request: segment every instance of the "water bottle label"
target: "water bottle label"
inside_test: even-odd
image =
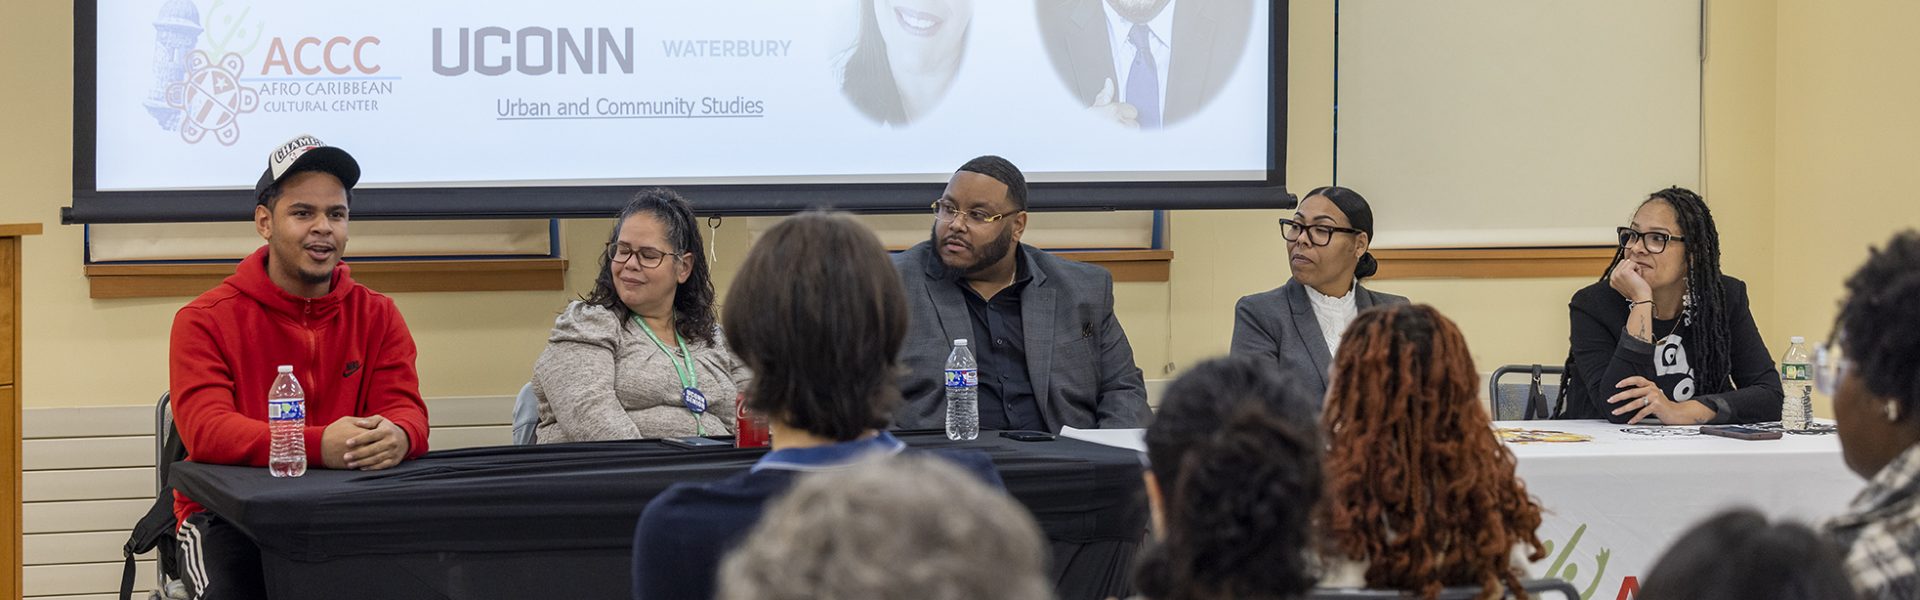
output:
[[[1809,365],[1787,363],[1781,365],[1781,373],[1783,379],[1791,380],[1810,379]]]
[[[269,400],[269,420],[282,420],[305,419],[303,399],[286,399],[282,400]]]
[[[944,385],[949,388],[962,387],[977,387],[978,383],[978,375],[976,369],[948,369],[944,371]]]

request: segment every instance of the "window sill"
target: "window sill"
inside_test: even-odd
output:
[[[1082,262],[1105,268],[1111,272],[1115,282],[1168,282],[1170,278],[1170,265],[1174,251],[1161,249],[1139,250],[1068,251],[1052,253],[1061,258]]]
[[[419,292],[514,291],[543,291],[564,290],[567,260],[560,258],[513,259],[409,260],[351,262],[353,279],[381,293]],[[234,271],[237,261],[204,263],[121,265],[87,265],[84,270],[89,282],[89,296],[94,299],[131,298],[192,297],[216,286]]]
[[[1379,263],[1379,270],[1373,280],[1400,279],[1464,278],[1469,279],[1580,277],[1599,277],[1608,267],[1616,251],[1612,246],[1594,247],[1437,249],[1381,249],[1372,251]]]

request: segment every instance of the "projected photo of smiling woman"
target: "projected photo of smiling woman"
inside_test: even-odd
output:
[[[962,62],[972,13],[972,0],[861,0],[860,25],[852,46],[837,58],[842,93],[862,114],[884,125],[908,126],[933,110],[947,93]]]

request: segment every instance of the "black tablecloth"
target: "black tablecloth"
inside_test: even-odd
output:
[[[181,463],[171,470],[171,484],[250,535],[261,547],[273,598],[528,598],[533,597],[630,598],[630,546],[635,522],[648,501],[673,483],[714,481],[748,468],[765,452],[761,449],[678,449],[651,440],[465,449],[432,453],[389,470],[369,472],[312,469],[302,478],[274,479],[266,469]],[[904,432],[897,435],[915,449],[970,448],[990,454],[1010,493],[1033,513],[1054,548],[1053,570],[1062,599],[1125,596],[1129,562],[1147,527],[1138,460],[1134,452],[1066,439],[1048,442],[1015,442],[985,431],[977,442],[951,442],[938,432]]]

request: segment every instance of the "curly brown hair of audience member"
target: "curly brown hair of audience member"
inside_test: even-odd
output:
[[[1049,560],[1045,538],[1027,509],[1001,491],[982,483],[977,477],[935,455],[903,455],[870,458],[852,467],[806,475],[785,495],[773,502],[744,542],[724,560],[719,570],[717,597],[723,600],[804,600],[837,598],[875,600],[1049,600],[1053,597],[1046,566]]]
[[[1135,575],[1136,591],[1152,600],[1281,599],[1304,597],[1313,586],[1312,508],[1322,496],[1321,441],[1315,420],[1317,398],[1300,381],[1313,376],[1244,356],[1208,360],[1192,368],[1166,388],[1158,413],[1144,437],[1154,488],[1162,494],[1160,538],[1141,552]]]
[[[1513,559],[1515,548],[1526,547],[1528,560],[1540,560],[1546,553],[1536,533],[1542,512],[1515,474],[1515,457],[1497,438],[1476,391],[1480,382],[1467,345],[1457,326],[1429,305],[1402,305],[1366,310],[1345,330],[1321,422],[1331,441],[1325,467],[1328,478],[1321,519],[1329,556],[1368,563],[1365,578],[1369,587],[1412,591],[1424,598],[1435,598],[1443,586],[1481,586],[1483,598],[1499,598],[1506,589],[1524,598]]]

